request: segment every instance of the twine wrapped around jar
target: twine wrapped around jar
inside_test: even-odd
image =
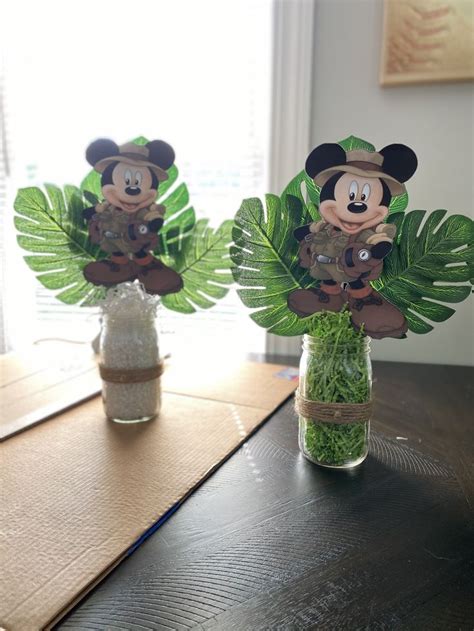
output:
[[[303,352],[300,363],[299,386],[294,404],[299,417],[299,445],[304,456],[313,463],[329,468],[348,468],[360,464],[368,454],[368,444],[372,406],[370,348],[368,339],[352,330],[349,312],[344,311],[337,313],[328,313],[320,318],[319,336],[306,334],[303,339]]]
[[[119,383],[124,384],[137,383],[141,383],[153,380],[159,378],[164,372],[163,362],[161,362],[151,368],[133,369],[115,369],[107,367],[103,364],[99,364],[99,370],[102,380],[111,383]]]
[[[302,396],[297,389],[295,396],[295,408],[297,413],[308,420],[319,422],[324,422],[340,424],[356,423],[369,421],[371,417],[372,407],[372,401],[364,403],[331,403],[309,400]]]

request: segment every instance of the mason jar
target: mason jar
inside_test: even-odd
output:
[[[299,385],[297,396],[297,407],[299,414],[299,447],[305,457],[312,462],[324,467],[337,468],[350,468],[362,463],[368,454],[368,443],[370,427],[370,408],[372,384],[372,370],[370,358],[370,339],[362,336],[354,341],[337,343],[306,334],[303,339],[303,351],[300,364]]]
[[[156,324],[156,305],[138,303],[138,309],[133,302],[128,308],[112,308],[103,309],[100,342],[100,372],[102,380],[102,395],[105,413],[108,419],[123,423],[135,423],[151,420],[159,413],[161,405],[161,379],[162,365],[159,354],[158,336]]]

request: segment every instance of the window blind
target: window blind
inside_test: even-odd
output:
[[[6,197],[6,180],[8,168],[8,158],[6,128],[6,114],[4,106],[4,92],[3,69],[0,63],[0,289],[0,353],[8,351],[6,333],[5,310],[5,264],[6,260],[5,245],[5,219]]]
[[[10,20],[6,61],[6,97],[12,116],[8,122],[13,156],[15,186],[40,185],[45,182],[78,184],[89,169],[84,157],[86,144],[98,137],[110,137],[120,143],[142,134],[151,139],[160,137],[174,145],[181,181],[186,183],[198,217],[208,217],[214,227],[234,215],[244,197],[261,195],[267,190],[268,126],[270,107],[271,19],[272,1],[237,0],[224,3],[214,0],[197,3],[180,0],[174,2],[138,0],[133,6],[134,13],[148,15],[138,41],[131,39],[130,6],[125,0],[81,1],[65,2],[46,0],[40,6],[30,0],[18,0],[9,6]],[[182,339],[204,337],[207,329],[227,335],[237,330],[249,352],[264,349],[264,332],[252,323],[233,290],[214,308],[185,318],[164,310],[160,314],[166,334]],[[96,311],[60,304],[53,293],[34,281],[29,288],[22,284],[22,292],[31,291],[32,312],[14,315],[24,321],[21,330],[33,338],[63,335],[97,329]],[[114,47],[109,37],[98,37],[114,14]],[[10,265],[9,276],[15,275],[23,263],[18,256]],[[54,13],[54,20],[44,20],[45,13]],[[11,229],[7,238],[15,239]],[[27,10],[29,21],[22,19]]]

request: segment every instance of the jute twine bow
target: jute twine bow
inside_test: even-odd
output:
[[[361,422],[365,422],[370,420],[372,408],[372,401],[354,404],[350,403],[331,403],[309,400],[302,396],[297,389],[295,396],[295,408],[297,413],[301,416],[316,422],[327,422],[339,424],[344,424]]]
[[[156,365],[148,368],[126,369],[116,369],[107,367],[102,364],[99,365],[99,370],[101,378],[106,382],[123,384],[140,383],[150,381],[158,378],[162,375],[164,368],[163,362],[160,362]]]

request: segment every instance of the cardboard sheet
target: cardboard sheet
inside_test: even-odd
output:
[[[182,364],[172,358],[166,361],[166,367],[162,379],[164,391],[196,397],[235,403],[242,405],[253,406],[269,409],[273,409],[280,392],[285,389],[281,382],[289,380],[289,375],[283,371],[284,367],[272,364],[262,364],[251,362],[244,362],[238,366],[227,363],[205,367],[190,363]],[[290,393],[295,389],[296,384],[287,383]]]
[[[32,348],[28,353],[0,356],[0,442],[33,425],[43,422],[83,401],[91,398],[100,392],[101,382],[97,368],[97,359],[88,345],[78,346],[54,343]],[[273,388],[274,376],[280,369],[274,365],[243,362],[238,365],[222,362],[218,364],[211,358],[208,364],[203,363],[203,359],[171,357],[165,361],[165,371],[162,377],[162,388],[164,392],[272,409],[275,399]],[[289,379],[288,375],[282,376],[280,380]]]
[[[226,371],[219,388],[218,371],[212,371],[199,384],[172,376],[178,365],[169,371],[169,387],[182,390],[181,394],[166,393],[163,397],[163,410],[158,420],[136,425],[113,424],[104,419],[101,401],[98,397],[8,439],[0,445],[3,484],[1,489],[2,583],[0,598],[0,626],[10,631],[29,631],[46,627],[63,614],[101,578],[107,574],[160,518],[178,504],[262,423],[294,390],[296,383],[279,375],[283,367],[247,363]],[[181,383],[188,384],[191,392],[185,392]]]
[[[65,343],[50,343],[32,347],[21,353],[13,353],[0,356],[0,442],[28,427],[44,421],[58,413],[94,396],[100,392],[101,384],[94,355],[89,345],[78,346]]]

